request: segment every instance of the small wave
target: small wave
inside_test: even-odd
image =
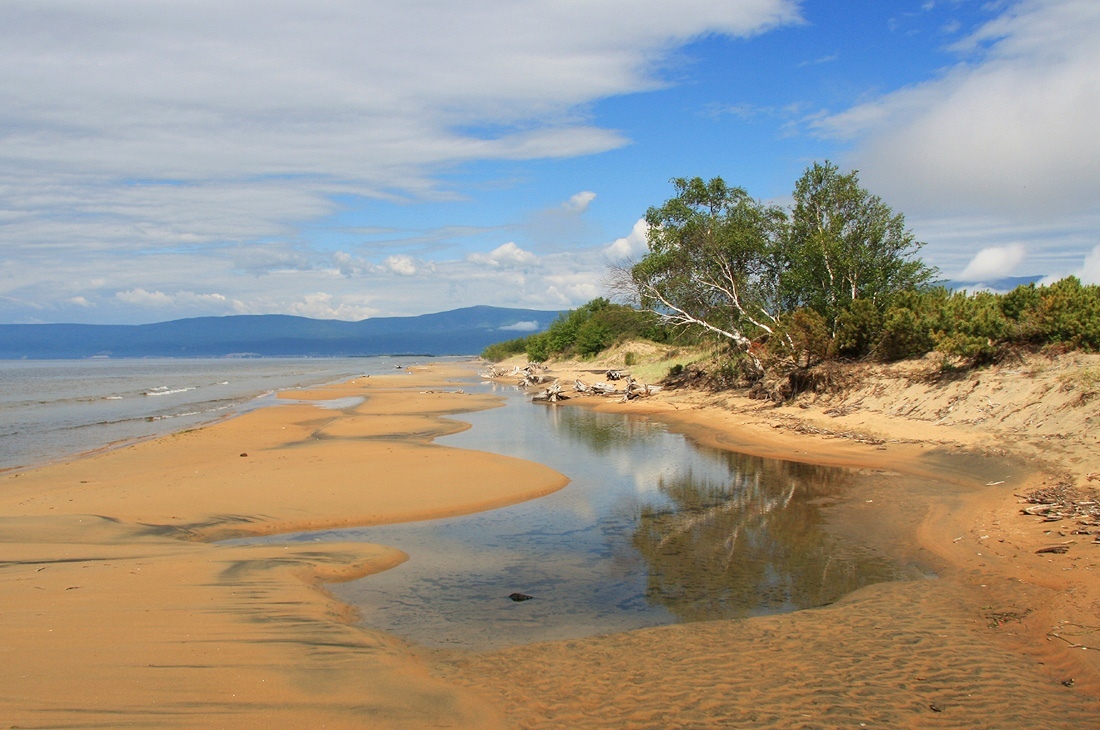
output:
[[[156,396],[174,394],[195,390],[195,387],[190,387],[170,389],[165,386],[160,386],[162,387],[153,388],[145,392],[144,395],[149,396]]]

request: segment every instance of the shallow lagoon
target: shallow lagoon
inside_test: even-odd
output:
[[[677,622],[743,617],[823,606],[866,584],[926,576],[926,567],[900,562],[830,526],[830,512],[845,501],[855,481],[877,478],[874,473],[769,459],[699,447],[657,421],[625,415],[597,413],[584,408],[534,405],[512,388],[485,386],[506,397],[505,407],[457,416],[474,428],[438,441],[446,445],[494,452],[542,462],[571,477],[571,483],[556,494],[514,506],[462,517],[407,524],[338,530],[275,537],[271,541],[359,540],[396,546],[411,555],[409,561],[391,570],[330,588],[339,598],[357,607],[363,624],[433,647],[485,648],[583,636]],[[520,603],[508,599],[512,592],[533,596]]]

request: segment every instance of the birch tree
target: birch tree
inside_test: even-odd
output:
[[[743,188],[729,186],[719,177],[706,182],[698,178],[673,180],[677,194],[659,207],[651,207],[647,213],[649,253],[629,269],[629,285],[640,304],[658,313],[667,323],[697,326],[726,339],[745,352],[756,336],[774,331],[779,313],[779,278],[782,266],[781,245],[787,217],[780,208],[763,204],[751,198]]]
[[[860,187],[856,171],[842,176],[837,166],[826,161],[809,167],[795,185],[794,206],[787,231],[786,252],[788,263],[783,277],[782,288],[786,307],[809,307],[823,316],[835,337],[838,318],[860,299],[870,302],[879,313],[884,312],[892,297],[898,292],[925,286],[935,277],[935,271],[915,256],[923,245],[905,225],[904,215],[895,212],[878,197]]]

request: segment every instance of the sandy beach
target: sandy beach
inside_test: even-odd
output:
[[[877,470],[885,477],[845,504],[867,542],[884,550],[920,551],[937,566],[935,579],[873,585],[824,608],[753,619],[686,624],[480,653],[430,651],[352,624],[350,610],[326,593],[322,585],[378,572],[407,559],[398,549],[364,544],[225,546],[210,541],[228,537],[408,521],[475,512],[539,497],[565,486],[566,477],[540,464],[433,444],[434,438],[466,427],[447,415],[497,406],[496,398],[459,392],[474,368],[460,365],[350,381],[340,386],[281,394],[286,402],[200,429],[33,470],[0,474],[0,653],[0,727],[651,727],[743,727],[1082,728],[1100,724],[1100,545],[1050,532],[1063,527],[1020,516],[1017,495],[1066,473],[1083,484],[1100,469],[1088,425],[1096,403],[1068,411],[1070,437],[1058,438],[1053,416],[1016,431],[965,417],[967,399],[956,397],[953,418],[923,419],[916,393],[880,393],[881,407],[865,393],[858,409],[824,401],[777,408],[705,394],[675,394],[624,404],[604,400],[581,404],[658,418],[703,443],[769,456]],[[957,496],[932,503],[892,492],[889,474],[912,474],[960,486]],[[930,410],[956,396],[946,387],[922,395]],[[976,403],[996,378],[981,374],[985,385],[957,384]],[[357,406],[328,410],[309,402],[364,397]],[[1045,545],[1074,541],[1065,554],[1035,553]],[[911,396],[914,405],[903,419],[890,410]]]

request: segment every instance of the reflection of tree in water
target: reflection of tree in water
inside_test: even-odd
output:
[[[685,622],[806,608],[826,604],[863,585],[892,579],[895,574],[889,562],[855,546],[844,544],[825,534],[820,507],[811,500],[838,494],[848,483],[850,474],[840,469],[766,459],[729,453],[730,478],[722,482],[694,479],[691,471],[660,482],[659,488],[672,505],[642,505],[632,544],[643,556],[649,567],[647,599],[660,604]]]

